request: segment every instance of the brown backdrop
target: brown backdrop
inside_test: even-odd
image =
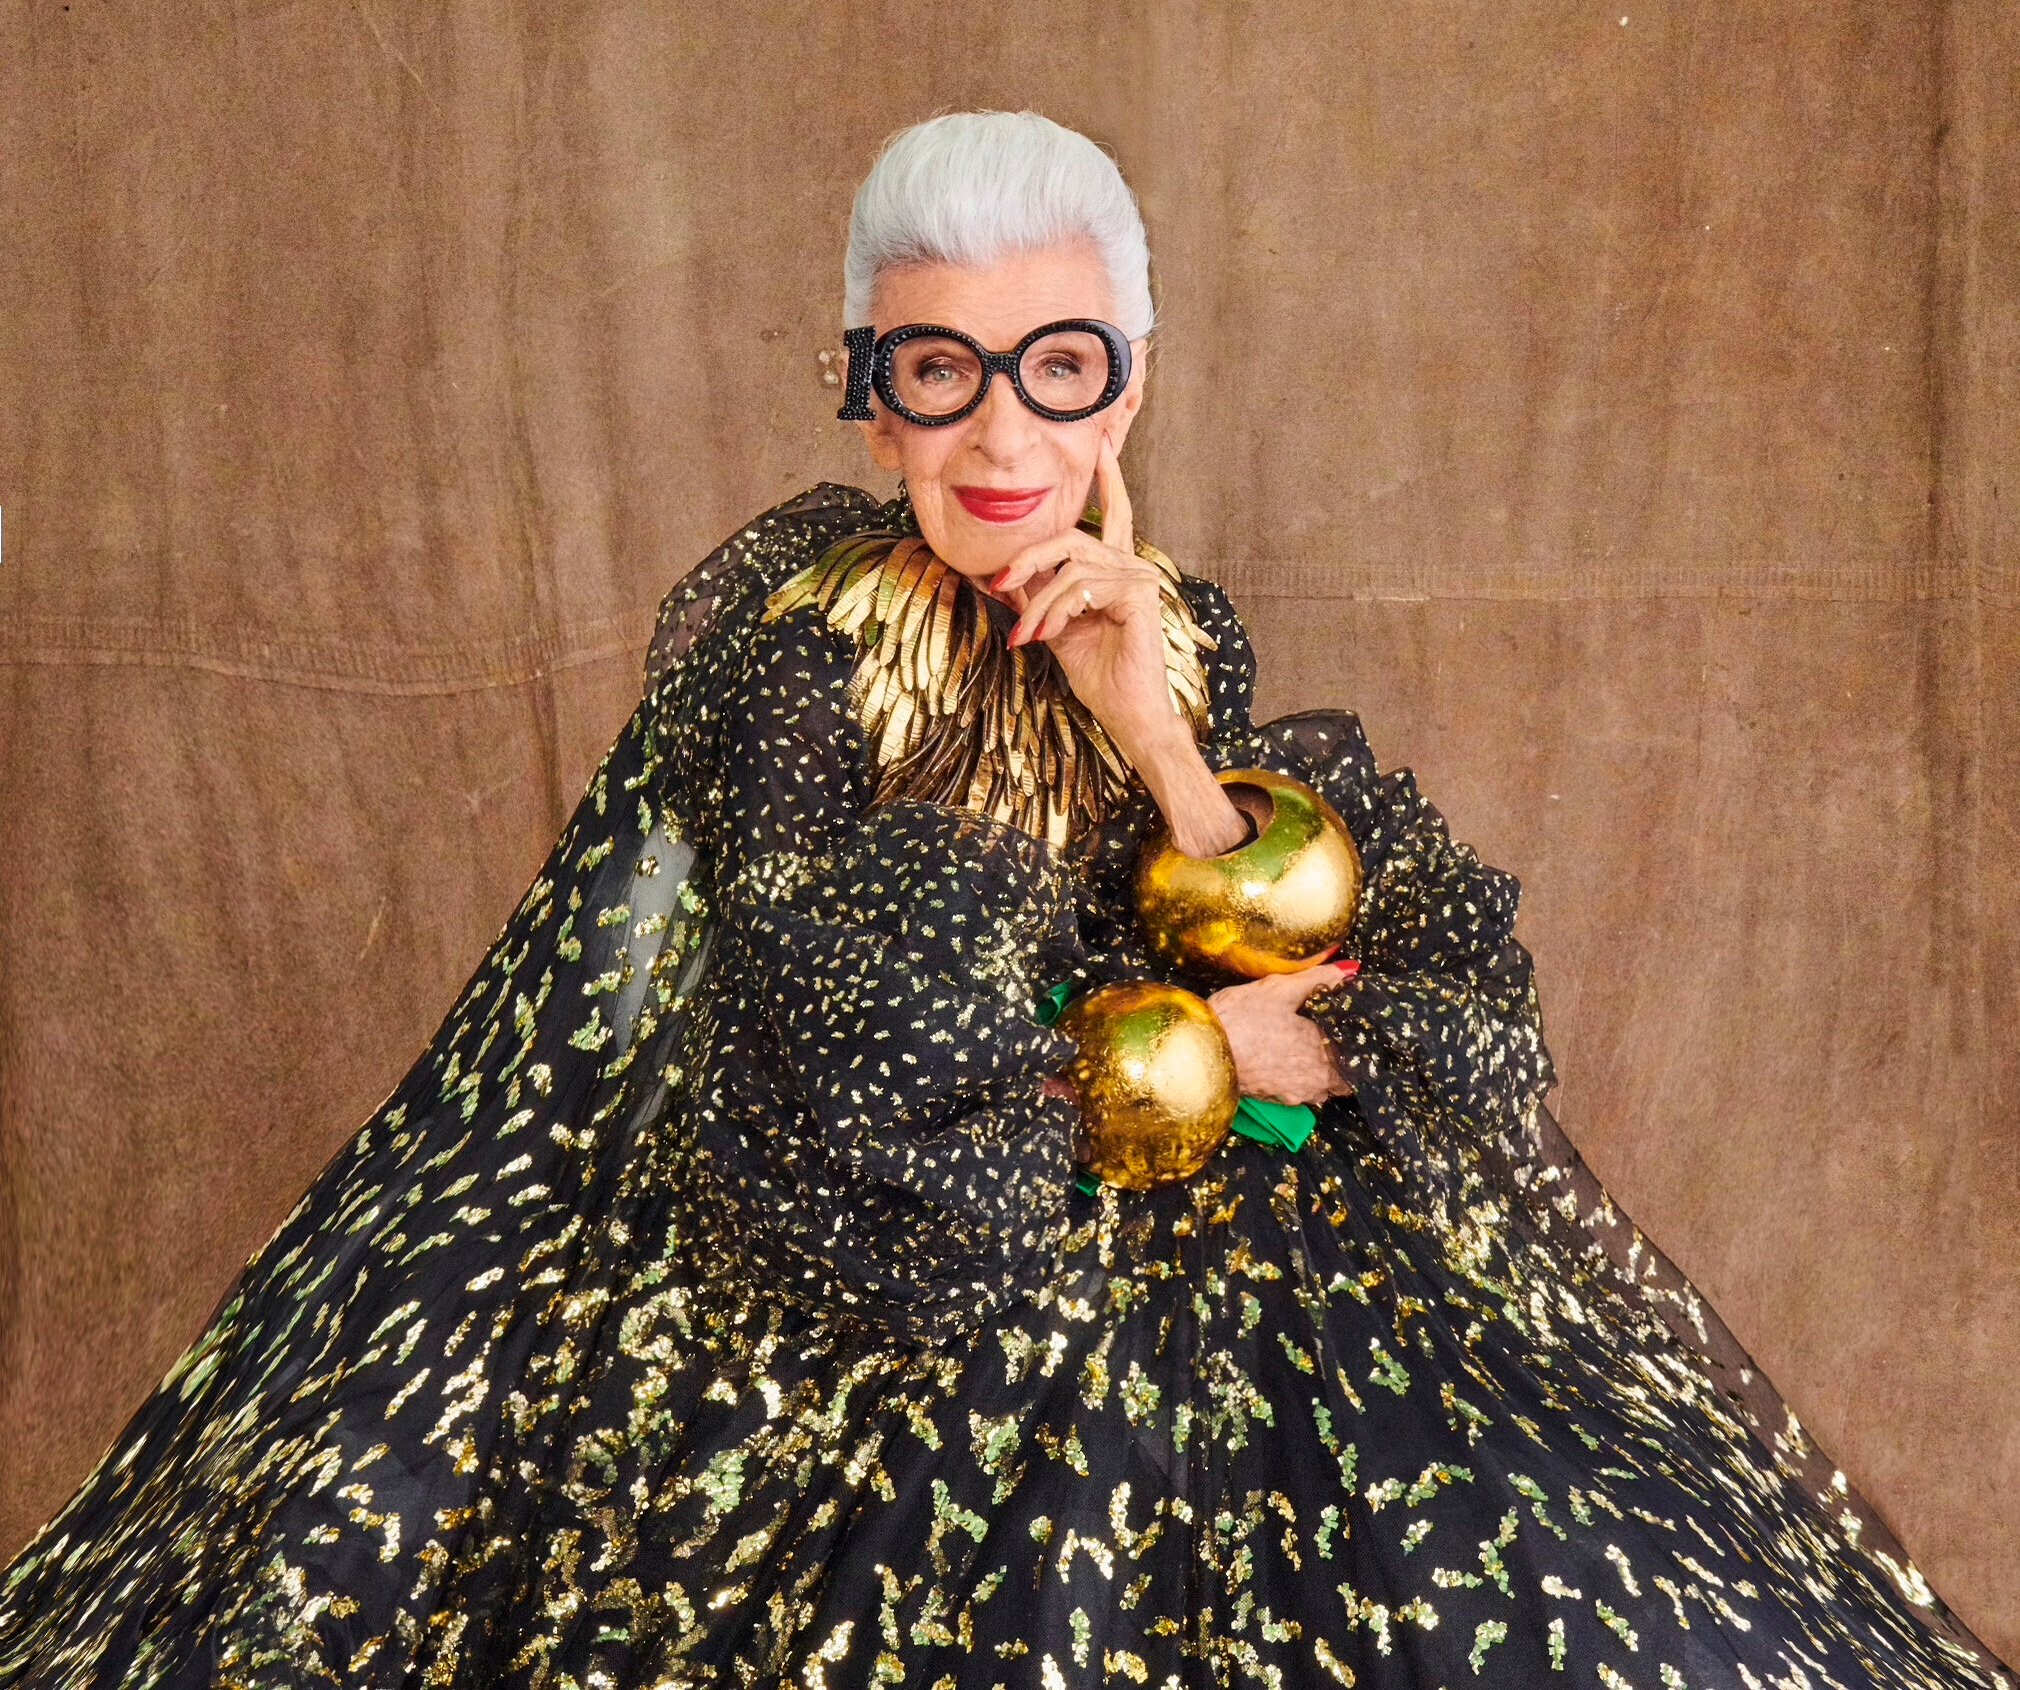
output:
[[[1035,105],[1113,146],[1144,201],[1164,305],[1147,412],[1127,458],[1144,533],[1231,589],[1254,623],[1269,707],[1356,706],[1385,762],[1413,763],[1462,836],[1523,877],[1567,1127],[1630,1214],[1690,1273],[1964,1618],[2020,1658],[2020,1455],[2014,971],[2020,606],[2015,27],[2000,0],[1148,4],[1055,0],[991,27],[925,2],[870,10],[241,0],[208,10],[0,0],[0,697],[0,1555],[55,1508],[190,1338],[237,1268],[414,1058],[520,893],[631,704],[657,598],[709,546],[772,500],[824,476],[875,485],[815,356],[839,344],[839,256],[850,190],[886,132],[938,108]]]

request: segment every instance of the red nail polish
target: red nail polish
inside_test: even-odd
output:
[[[1334,965],[1347,977],[1353,977],[1359,973],[1361,965],[1358,959],[1350,959],[1336,961]]]
[[[1006,566],[990,583],[990,591],[1000,590],[1011,570]]]

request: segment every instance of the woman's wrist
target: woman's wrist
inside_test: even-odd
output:
[[[1174,732],[1160,735],[1141,748],[1124,747],[1164,817],[1176,848],[1188,856],[1209,857],[1239,847],[1252,835],[1250,824],[1212,772],[1182,721],[1173,714]]]

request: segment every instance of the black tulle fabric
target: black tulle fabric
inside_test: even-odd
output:
[[[981,814],[922,803],[870,804],[876,770],[848,700],[853,652],[811,612],[764,620],[764,598],[839,534],[912,521],[908,504],[824,483],[756,518],[669,594],[647,664],[647,689],[530,888],[418,1062],[287,1217],[79,1491],[0,1579],[0,1686],[180,1687],[1181,1686],[2010,1686],[1676,1271],[1609,1202],[1541,1104],[1552,1077],[1512,880],[1453,839],[1408,772],[1381,774],[1353,716],[1330,711],[1254,723],[1249,642],[1220,589],[1187,577],[1193,615],[1213,637],[1210,763],[1272,766],[1317,784],[1348,820],[1370,871],[1353,943],[1362,974],[1308,1005],[1354,1085],[1295,1156],[1234,1137],[1195,1180],[1145,1193],[1074,1189],[1070,1105],[1042,1089],[1067,1047],[1032,1011],[1047,986],[1170,974],[1134,932],[1126,876],[1155,813],[1144,793],[1062,849]]]

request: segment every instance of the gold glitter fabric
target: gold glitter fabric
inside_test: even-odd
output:
[[[1250,646],[1220,590],[1189,575],[1179,585],[1211,647],[1203,747],[1216,767],[1271,765],[1320,787],[1350,825],[1366,863],[1355,981],[1309,1006],[1355,1082],[1294,1156],[1233,1136],[1196,1178],[1144,1192],[1073,1188],[1070,1106],[1042,1089],[1068,1049],[1031,1011],[1047,985],[1171,975],[1134,933],[1127,873],[1155,814],[1140,786],[1062,843],[957,805],[877,794],[883,769],[850,695],[860,649],[811,602],[767,618],[767,600],[840,538],[906,524],[908,507],[824,482],[755,519],[670,593],[648,662],[648,688],[525,896],[413,1069],[304,1195],[73,1498],[0,1576],[0,1683],[9,1689],[850,1687],[1601,1686],[1608,1690],[1840,1690],[1856,1686],[2012,1686],[1779,1405],[1700,1298],[1619,1218],[1540,1104],[1551,1075],[1512,881],[1453,840],[1408,773],[1380,774],[1351,715],[1252,721]]]

